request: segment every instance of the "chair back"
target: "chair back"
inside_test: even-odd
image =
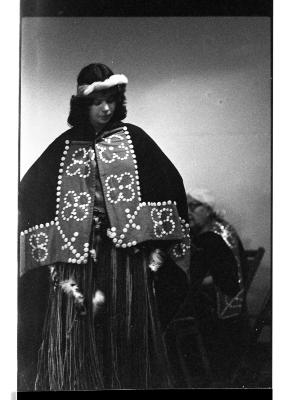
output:
[[[251,250],[244,250],[244,254],[246,261],[246,265],[247,269],[245,287],[247,292],[250,287],[257,271],[260,265],[260,264],[265,252],[265,250],[262,246],[257,249]]]

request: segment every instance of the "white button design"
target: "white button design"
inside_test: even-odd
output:
[[[47,234],[43,232],[38,232],[40,233],[35,233],[30,236],[29,241],[30,245],[32,248],[32,257],[38,262],[40,262],[45,261],[48,255],[47,245],[48,241],[48,236]]]
[[[63,200],[64,206],[62,209],[61,215],[63,220],[68,221],[71,219],[75,219],[77,221],[81,221],[88,217],[89,211],[89,206],[91,202],[91,195],[86,192],[80,192],[78,195],[75,191],[71,190],[66,193]]]
[[[94,151],[91,149],[87,150],[83,147],[78,149],[72,154],[72,160],[71,164],[67,167],[66,172],[66,174],[70,176],[79,175],[80,177],[85,178],[89,176],[91,172],[90,163],[91,159],[93,159],[94,155]]]
[[[111,175],[107,178],[105,182],[107,191],[107,197],[110,202],[115,204],[120,201],[124,201],[128,202],[132,201],[135,197],[135,193],[134,186],[135,179],[130,172],[126,172],[119,175]]]
[[[123,142],[124,137],[121,135],[117,134],[113,134],[111,137],[104,139],[105,145],[99,144],[96,145],[96,148],[99,150],[98,153],[101,160],[106,163],[112,163],[117,160],[126,160],[129,156],[129,150],[125,145]],[[117,140],[122,142],[121,143],[117,145]]]
[[[153,221],[154,231],[156,237],[160,238],[167,235],[172,234],[175,229],[175,223],[172,217],[173,217],[173,212],[171,208],[163,207],[162,209],[154,208],[151,211],[151,217]]]

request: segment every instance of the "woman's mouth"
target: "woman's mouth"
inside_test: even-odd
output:
[[[104,115],[100,117],[104,120],[105,120],[109,119],[111,116],[111,114],[107,115]]]

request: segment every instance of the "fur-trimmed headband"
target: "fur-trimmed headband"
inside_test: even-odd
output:
[[[128,80],[126,76],[122,74],[115,74],[103,81],[96,81],[89,85],[82,85],[78,86],[77,91],[77,95],[86,96],[96,90],[104,90],[117,85],[126,84],[128,83]]]

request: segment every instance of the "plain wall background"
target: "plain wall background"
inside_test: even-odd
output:
[[[66,122],[69,110],[69,99],[76,90],[76,77],[81,68],[91,62],[103,62],[113,68],[114,72],[126,74],[129,80],[127,91],[128,109],[127,121],[141,126],[159,145],[176,166],[183,177],[186,190],[206,189],[215,197],[217,208],[225,210],[227,220],[235,226],[246,248],[265,247],[266,253],[249,294],[249,305],[252,310],[257,310],[270,283],[271,227],[271,78],[271,54],[270,19],[261,17],[206,17],[90,18],[23,18],[21,33],[21,177],[54,138],[69,127]]]

